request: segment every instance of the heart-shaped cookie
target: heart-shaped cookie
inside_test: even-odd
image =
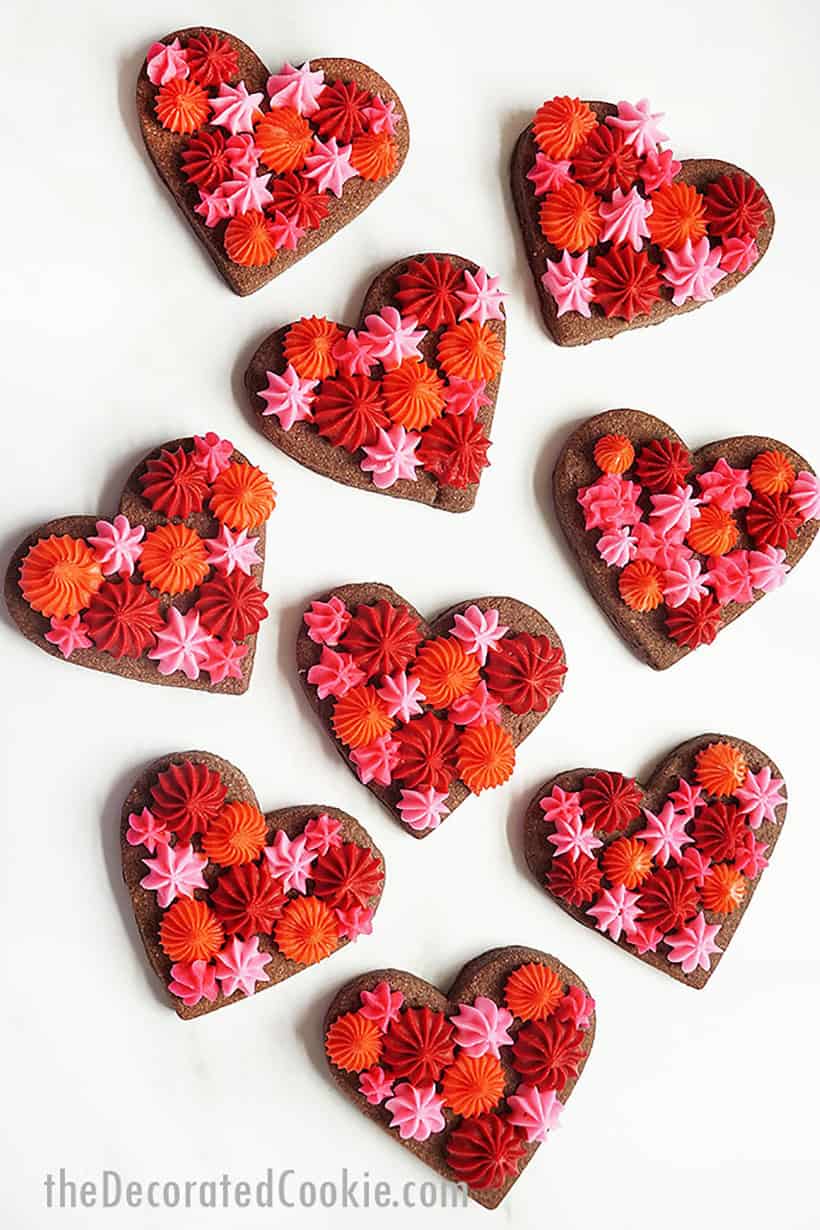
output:
[[[690,452],[680,436],[664,421],[637,410],[612,410],[589,419],[569,437],[560,454],[553,475],[554,500],[560,525],[580,564],[587,586],[614,626],[639,656],[656,669],[665,669],[701,645],[712,643],[719,630],[784,581],[788,571],[802,558],[816,535],[820,513],[820,484],[809,463],[789,446],[769,437],[742,436],[714,442]]]
[[[426,253],[399,260],[375,278],[365,296],[357,329],[312,316],[270,333],[255,353],[244,376],[251,406],[264,435],[294,459],[318,473],[350,486],[416,501],[452,512],[469,511],[474,503],[487,457],[504,356],[505,320],[498,280],[472,261],[451,254]]]
[[[227,441],[210,432],[205,435],[171,441],[148,454],[129,474],[113,521],[71,515],[47,523],[28,535],[13,554],[5,577],[5,598],[10,614],[24,635],[45,652],[85,667],[150,683],[230,694],[243,693],[249,685],[259,624],[267,617],[266,594],[261,588],[265,547],[265,524],[276,503],[271,480]]]
[[[370,934],[384,884],[384,859],[364,828],[350,815],[333,807],[298,805],[263,814],[250,784],[238,768],[211,753],[194,751],[170,754],[146,767],[129,793],[122,808],[121,845],[123,875],[149,962],[169,994],[179,1017],[191,1020],[281,982],[329,956],[362,934]]]
[[[544,718],[562,690],[566,664],[562,642],[549,622],[536,610],[510,597],[475,598],[453,606],[428,622],[411,604],[385,584],[344,584],[310,603],[297,638],[297,672],[312,705],[348,766],[415,838],[426,837],[469,796],[503,784],[514,773],[515,749]]]
[[[526,859],[537,880],[558,905],[578,921],[601,932],[620,947],[691,987],[705,986],[736,932],[781,832],[787,809],[785,784],[775,763],[761,750],[742,739],[708,733],[678,746],[659,764],[645,785],[620,773],[582,767],[550,778],[535,794],[526,812],[524,838]]]
[[[631,105],[558,97],[545,102],[516,142],[511,165],[512,190],[545,325],[559,345],[577,345],[661,321],[707,303],[740,283],[766,253],[774,227],[774,210],[759,181],[733,164],[710,158],[676,161],[658,124],[663,115],[651,112],[647,100]]]
[[[238,295],[252,294],[332,236],[371,204],[398,174],[409,148],[409,126],[402,102],[389,84],[368,66],[350,59],[315,59],[295,69],[289,62],[272,75],[256,54],[232,34],[205,27],[175,31],[150,47],[137,83],[137,111],[146,148],[160,176],[226,282]]]
[[[595,1005],[585,985],[572,970],[541,950],[506,946],[487,952],[465,965],[447,993],[412,974],[394,969],[372,971],[349,982],[331,1002],[324,1023],[326,1057],[336,1084],[359,1110],[446,1179],[462,1184],[471,1198],[487,1208],[497,1207],[555,1126],[585,1067],[595,1034]]]

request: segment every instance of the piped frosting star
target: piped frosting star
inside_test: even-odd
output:
[[[264,97],[263,92],[249,93],[243,80],[234,87],[224,82],[220,84],[218,94],[210,99],[212,116],[211,123],[226,128],[232,135],[253,130],[253,118]]]
[[[673,963],[680,964],[683,972],[690,975],[699,967],[706,971],[710,970],[711,956],[721,950],[714,940],[720,929],[720,924],[708,924],[703,913],[699,912],[691,923],[664,938],[670,949],[666,959]]]
[[[352,145],[338,145],[336,138],[330,137],[326,143],[316,136],[313,147],[314,152],[305,159],[305,177],[315,180],[318,192],[330,192],[340,198],[345,183],[358,174],[350,161]]]
[[[226,526],[221,524],[218,537],[203,540],[209,556],[209,563],[220,573],[227,576],[232,574],[235,569],[249,576],[254,565],[262,563],[262,558],[257,552],[258,537],[248,537],[248,531],[243,529],[235,533]]]
[[[295,423],[313,419],[312,406],[315,400],[314,391],[319,384],[318,380],[301,378],[294,367],[289,363],[282,375],[266,370],[268,384],[266,389],[260,390],[258,395],[266,403],[266,408],[261,412],[263,416],[276,416],[283,430],[288,431]]]
[[[757,829],[765,821],[777,823],[776,808],[786,802],[782,789],[784,784],[783,779],[774,776],[768,766],[763,766],[757,774],[749,770],[743,785],[735,790],[735,797],[738,801],[740,812],[748,817],[748,823],[752,829]]]
[[[644,807],[643,812],[647,822],[645,828],[639,832],[635,833],[635,837],[646,842],[652,855],[662,865],[666,865],[670,857],[679,859],[683,846],[693,840],[686,832],[687,817],[677,813],[672,803],[668,800],[657,815]]]
[[[661,131],[658,123],[663,117],[664,113],[651,113],[648,99],[642,99],[636,105],[622,100],[618,103],[616,116],[607,116],[607,124],[623,132],[626,143],[633,145],[637,156],[642,157],[657,152],[657,146],[668,139],[668,135]]]
[[[508,295],[499,289],[501,278],[490,276],[484,268],[480,267],[474,276],[469,270],[465,269],[463,274],[465,289],[456,291],[456,295],[464,305],[458,317],[459,321],[471,319],[483,324],[489,319],[503,319],[502,302]]]
[[[308,60],[298,68],[286,62],[277,74],[272,74],[267,81],[267,89],[271,108],[291,107],[304,116],[309,116],[319,109],[319,98],[324,88],[324,73],[320,70],[312,71]]]

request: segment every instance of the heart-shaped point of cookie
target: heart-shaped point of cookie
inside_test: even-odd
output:
[[[146,767],[129,793],[122,808],[121,845],[123,874],[147,957],[181,1018],[191,1020],[275,985],[328,957],[359,936],[370,934],[384,888],[384,859],[364,828],[348,813],[324,805],[300,805],[262,814],[252,787],[238,768],[211,753],[191,751],[168,755]]]
[[[5,598],[10,614],[23,634],[41,649],[74,664],[144,682],[230,694],[246,692],[251,676],[258,628],[267,615],[267,595],[261,588],[265,554],[265,524],[276,503],[271,480],[229,442],[210,432],[205,435],[171,441],[152,451],[134,468],[125,483],[117,514],[111,522],[90,516],[67,516],[49,522],[28,535],[12,555],[5,578]]]
[[[485,953],[466,964],[446,993],[414,975],[397,969],[374,970],[347,983],[330,1004],[324,1023],[326,1057],[336,1084],[360,1111],[447,1180],[462,1184],[471,1198],[487,1208],[497,1208],[555,1126],[586,1065],[595,1035],[595,1005],[585,985],[573,971],[548,954],[526,947],[503,947]]]
[[[251,48],[229,33],[201,26],[173,32],[150,47],[137,83],[137,111],[145,144],[156,170],[231,290],[240,295],[252,294],[331,237],[368,207],[399,173],[409,149],[409,127],[404,107],[393,88],[368,66],[351,59],[314,59],[295,69],[289,62],[272,74]]]
[[[769,437],[741,436],[710,443],[691,452],[674,429],[658,418],[636,410],[613,410],[589,419],[567,439],[554,469],[553,492],[559,523],[581,567],[587,586],[612,623],[639,656],[656,669],[666,669],[697,647],[713,642],[719,631],[783,582],[814,541],[820,515],[820,484],[809,463],[789,446]]]
[[[563,910],[586,926],[595,928],[624,950],[689,986],[703,988],[727,949],[756,890],[783,827],[787,808],[786,786],[776,764],[760,749],[732,735],[704,734],[677,747],[658,765],[645,785],[618,772],[583,768],[560,773],[547,781],[534,796],[525,814],[524,839],[526,859],[537,881]]]
[[[451,607],[428,622],[409,602],[385,584],[342,585],[310,603],[296,642],[297,672],[311,703],[347,765],[414,837],[425,837],[472,794],[504,784],[513,774],[516,748],[544,718],[562,690],[566,666],[562,642],[549,622],[535,609],[511,597],[474,598]]]
[[[774,228],[774,208],[757,180],[733,164],[708,157],[677,162],[658,123],[664,116],[652,112],[646,99],[634,106],[559,97],[544,102],[515,144],[511,167],[512,192],[546,328],[558,345],[578,345],[664,320],[703,305],[738,285],[757,265],[768,248]]]
[[[264,340],[252,358],[244,378],[251,406],[262,434],[290,456],[317,473],[352,487],[416,501],[452,512],[468,512],[474,505],[487,458],[504,356],[505,320],[498,280],[474,262],[451,254],[421,253],[396,262],[376,277],[366,293],[356,328],[312,316],[278,329]]]

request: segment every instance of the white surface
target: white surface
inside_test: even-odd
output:
[[[429,1174],[335,1092],[321,1058],[320,1022],[329,997],[347,977],[381,965],[399,965],[446,986],[466,959],[498,943],[521,942],[556,952],[588,981],[599,1002],[598,1041],[584,1077],[557,1131],[494,1218],[500,1225],[624,1229],[815,1224],[817,1143],[816,781],[818,558],[807,558],[786,585],[704,650],[661,676],[637,663],[591,601],[562,544],[549,502],[549,474],[563,438],[585,415],[621,404],[644,408],[672,422],[694,444],[743,431],[780,434],[818,464],[815,264],[804,245],[817,229],[818,18],[807,3],[683,3],[640,10],[590,0],[560,16],[558,4],[234,3],[112,5],[101,0],[11,5],[4,18],[2,404],[6,413],[2,561],[32,526],[62,513],[113,513],[121,481],[139,457],[162,440],[211,428],[227,436],[274,477],[281,499],[270,526],[266,582],[272,596],[250,693],[238,699],[151,688],[62,665],[24,642],[3,613],[3,857],[0,863],[4,1060],[2,1139],[7,1226],[266,1227],[488,1225],[483,1210],[435,1211],[45,1211],[43,1176],[63,1166],[79,1180],[113,1167],[130,1179],[257,1178],[268,1166],[332,1180],[343,1166],[398,1185]],[[141,953],[120,878],[116,835],[121,801],[140,767],[161,753],[207,747],[241,766],[267,809],[302,801],[329,801],[358,815],[386,853],[389,880],[374,935],[273,992],[188,1025],[164,1004]],[[131,95],[144,48],[170,27],[199,21],[232,29],[271,63],[346,53],[373,64],[401,93],[412,122],[411,154],[400,178],[366,215],[274,284],[243,301],[224,288],[153,172],[140,146]],[[270,329],[310,311],[352,321],[371,276],[401,255],[442,248],[481,260],[509,291],[509,342],[491,458],[476,508],[466,519],[345,489],[303,470],[268,445],[245,418],[240,379],[249,353]],[[383,578],[431,613],[465,596],[507,591],[540,607],[564,636],[570,667],[565,697],[522,750],[513,784],[464,806],[437,836],[412,842],[344,768],[300,696],[292,668],[292,646],[305,599],[337,582]],[[764,265],[744,286],[706,310],[590,348],[561,351],[544,336],[509,197],[506,168],[514,139],[542,98],[557,92],[618,99],[648,96],[663,109],[678,155],[720,154],[757,173],[777,207],[777,232]],[[791,794],[787,831],[728,957],[707,991],[694,993],[621,953],[553,907],[525,871],[518,840],[523,803],[549,774],[583,763],[641,773],[678,741],[710,728],[742,735],[766,749],[783,767]]]

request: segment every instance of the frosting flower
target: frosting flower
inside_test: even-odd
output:
[[[148,77],[152,84],[156,86],[161,86],[176,78],[188,78],[190,70],[187,61],[187,53],[181,46],[179,38],[175,38],[170,44],[159,42],[152,43],[147,55],[146,69]]]
[[[268,218],[267,222],[269,233],[276,249],[295,250],[306,232],[306,228],[299,225],[295,218],[285,215],[282,211],[277,209],[274,213],[272,218]]]
[[[360,906],[354,906],[344,910],[336,907],[335,912],[339,936],[353,942],[361,935],[370,935],[373,931],[373,921],[374,911]]]
[[[596,543],[596,547],[601,557],[607,565],[622,568],[635,558],[637,550],[637,540],[631,532],[631,527],[625,526],[618,529],[613,529],[606,532],[599,537]]]
[[[491,319],[503,319],[502,301],[508,296],[499,289],[500,278],[490,276],[484,268],[480,267],[474,276],[468,269],[464,270],[463,278],[466,290],[456,290],[456,295],[462,302],[464,306],[458,317],[459,321],[473,319],[482,324]]]
[[[608,474],[603,476],[594,483],[578,489],[577,500],[584,512],[586,530],[600,528],[606,531],[634,525],[641,521],[642,511],[637,502],[641,489],[638,485],[617,475]]]
[[[697,303],[712,300],[714,288],[727,274],[720,266],[722,251],[720,247],[710,248],[708,237],[704,236],[694,244],[688,238],[678,251],[664,250],[665,263],[661,272],[662,279],[673,289],[672,303],[680,307],[690,298]]]
[[[255,935],[244,942],[237,937],[233,937],[215,959],[215,976],[220,981],[222,993],[227,997],[239,989],[247,996],[254,993],[257,982],[267,982],[271,978],[263,971],[272,959],[269,953],[259,951],[259,937]]]
[[[572,178],[571,171],[572,163],[567,159],[555,160],[548,158],[545,154],[538,152],[533,166],[527,174],[527,178],[533,183],[535,196],[541,196],[548,192],[557,190],[569,182]]]
[[[656,147],[669,138],[662,132],[657,122],[663,118],[663,113],[651,113],[648,99],[643,99],[634,105],[624,101],[619,102],[617,108],[617,116],[609,116],[605,119],[607,124],[623,132],[627,143],[634,146],[636,154],[640,157],[646,156],[656,152]]]
[[[372,97],[370,105],[363,108],[362,114],[367,122],[371,133],[386,133],[391,136],[395,134],[399,118],[396,112],[394,103],[392,99],[385,102],[377,92]]]
[[[553,1089],[543,1091],[533,1086],[522,1083],[514,1094],[507,1099],[510,1112],[507,1117],[507,1122],[525,1131],[527,1143],[545,1141],[550,1130],[558,1125],[563,1106]]]
[[[747,831],[735,852],[735,867],[750,878],[754,878],[768,866],[768,861],[765,856],[769,846],[765,843],[756,841],[751,832]]]
[[[676,811],[688,821],[693,818],[697,810],[704,805],[703,792],[701,786],[694,786],[683,778],[679,778],[678,787],[669,794],[669,800],[673,805]]]
[[[615,941],[619,940],[623,932],[628,936],[634,929],[641,911],[638,905],[639,894],[630,892],[622,885],[617,885],[610,891],[605,890],[594,906],[586,911],[595,918],[597,928]]]
[[[679,867],[685,877],[694,881],[697,887],[701,886],[711,866],[711,860],[694,846],[688,846],[679,859]]]
[[[282,375],[266,371],[268,383],[267,389],[259,391],[259,396],[266,404],[266,408],[261,412],[263,416],[276,415],[282,428],[287,431],[297,422],[312,419],[311,405],[315,399],[312,394],[320,381],[301,378],[290,362]]]
[[[304,618],[309,638],[319,644],[336,645],[344,634],[351,620],[351,615],[340,598],[333,596],[326,602],[317,600],[311,602],[311,610],[305,613]]]
[[[265,95],[261,92],[250,94],[242,80],[235,87],[224,83],[220,84],[217,96],[210,98],[211,115],[211,123],[225,128],[233,135],[242,132],[252,132],[254,116]]]
[[[748,234],[742,237],[731,237],[724,240],[722,244],[722,255],[720,265],[721,269],[727,273],[741,272],[746,273],[759,258],[759,250],[755,240],[752,235]]]
[[[196,960],[192,962],[179,962],[172,965],[169,990],[180,999],[188,1007],[193,1007],[203,999],[212,1002],[216,999],[218,991],[214,966],[204,960]]]
[[[402,789],[398,804],[402,822],[415,831],[423,832],[438,827],[445,816],[449,814],[449,808],[445,805],[449,792],[436,790],[431,786],[421,790]]]
[[[402,317],[396,308],[387,305],[377,314],[370,314],[365,319],[366,331],[364,335],[370,347],[373,358],[381,363],[386,371],[394,370],[407,358],[422,359],[419,344],[425,336],[426,330],[417,329],[417,319],[411,316],[406,318]]]
[[[241,664],[248,652],[248,646],[228,639],[224,640],[214,635],[205,646],[206,655],[201,664],[201,668],[209,675],[212,683],[219,683],[228,678],[241,679],[243,674]]]
[[[496,1004],[494,1000],[479,995],[472,1006],[463,1003],[459,1004],[459,1012],[450,1018],[455,1030],[455,1042],[470,1058],[479,1058],[487,1054],[500,1058],[500,1045],[513,1045],[513,1038],[508,1034],[509,1027],[514,1023],[512,1013]]]
[[[663,578],[663,597],[667,605],[674,608],[690,600],[697,600],[708,592],[700,562],[697,558],[688,559],[680,558],[672,568],[665,570]]]
[[[570,986],[555,1008],[555,1014],[558,1021],[569,1023],[578,1029],[585,1029],[589,1027],[595,1006],[595,1000],[578,986]]]
[[[678,931],[664,937],[670,949],[666,957],[669,961],[680,965],[684,974],[691,974],[699,967],[706,971],[710,969],[710,957],[721,950],[714,940],[720,929],[720,924],[707,925],[704,913],[698,913],[692,922]]]
[[[490,399],[485,396],[486,380],[469,380],[457,377],[451,377],[444,388],[445,406],[445,413],[453,415],[468,415],[475,418],[482,407],[490,404]]]
[[[416,481],[416,470],[421,466],[421,462],[416,456],[416,451],[423,438],[416,432],[408,432],[400,425],[396,424],[387,431],[383,428],[378,428],[378,436],[375,443],[364,447],[365,458],[360,465],[363,471],[371,473],[374,485],[381,490],[387,489],[400,480]]]
[[[661,865],[665,865],[671,857],[677,860],[681,855],[682,847],[693,840],[686,832],[687,818],[675,811],[672,803],[668,800],[657,815],[644,807],[643,812],[647,823],[645,828],[635,834],[637,838],[646,842],[652,855]]]
[[[587,319],[591,314],[590,304],[594,297],[593,287],[595,279],[587,273],[589,257],[588,251],[584,251],[576,256],[565,250],[558,261],[547,260],[547,267],[541,282],[557,304],[557,316],[561,317],[568,312],[577,312]]]
[[[749,563],[749,551],[738,550],[720,557],[709,557],[709,570],[705,578],[714,590],[718,601],[722,606],[729,602],[748,603],[753,600],[753,596]]]
[[[574,824],[582,819],[582,811],[579,792],[566,792],[556,784],[549,795],[541,799],[539,805],[544,813],[544,821],[554,823]]]
[[[390,1123],[390,1127],[398,1127],[401,1139],[408,1140],[425,1141],[431,1134],[444,1130],[445,1122],[441,1109],[445,1100],[436,1094],[436,1086],[432,1083],[418,1087],[405,1082],[396,1085],[395,1094],[384,1104],[392,1117]]]
[[[227,526],[222,525],[216,538],[204,540],[210,563],[220,574],[230,576],[237,569],[246,575],[250,575],[254,565],[263,562],[257,551],[258,537],[248,539],[248,531],[243,529],[234,534]]]
[[[189,680],[198,680],[201,668],[208,655],[207,647],[211,635],[200,624],[199,613],[193,609],[184,616],[172,605],[167,612],[165,628],[157,633],[157,645],[148,651],[148,657],[157,661],[159,673],[169,675],[181,669]]]
[[[584,827],[583,820],[579,817],[573,820],[557,819],[556,824],[556,831],[548,836],[548,841],[555,846],[555,855],[562,855],[569,854],[574,863],[581,854],[591,857],[596,849],[601,848],[602,842],[594,836],[594,830],[592,826]]]
[[[354,330],[349,330],[347,334],[336,342],[332,350],[332,357],[337,361],[340,371],[346,375],[359,375],[368,376],[375,362],[372,353],[371,341],[363,334],[358,333]]]
[[[359,1083],[359,1092],[369,1104],[375,1106],[379,1105],[392,1095],[393,1089],[392,1082],[386,1075],[383,1068],[379,1066],[373,1066],[361,1073]]]
[[[357,173],[350,160],[351,144],[339,146],[335,137],[330,137],[325,143],[316,137],[313,145],[314,153],[305,159],[305,174],[307,178],[315,180],[318,192],[332,192],[336,197],[341,197],[344,184],[350,179],[356,177]]]
[[[650,238],[647,220],[653,210],[652,203],[640,195],[636,188],[632,187],[626,195],[619,187],[614,190],[611,201],[600,201],[599,212],[603,225],[600,237],[601,241],[610,241],[617,245],[628,244],[637,252],[641,251],[644,239]]]
[[[663,937],[662,931],[656,926],[639,922],[629,937],[629,943],[633,945],[639,955],[643,955],[647,952],[655,952]]]
[[[510,629],[501,624],[498,609],[491,608],[484,612],[475,604],[471,604],[463,613],[457,613],[454,617],[451,635],[461,642],[467,654],[476,655],[479,665],[484,666],[486,662],[488,651],[494,649]]]
[[[64,618],[78,613],[88,606],[92,597],[103,585],[103,573],[93,553],[83,540],[66,535],[60,536],[53,535],[46,539],[41,539],[32,546],[20,565],[20,588],[26,601],[32,609],[48,617]]]
[[[96,525],[96,536],[89,536],[88,543],[94,550],[95,555],[104,575],[116,573],[124,577],[130,576],[142,551],[141,543],[145,533],[145,527],[141,525],[132,527],[127,517],[119,513],[112,522],[98,521]]]
[[[640,176],[647,192],[652,193],[672,182],[681,169],[681,163],[673,157],[672,151],[668,149],[664,150],[649,149],[645,155],[640,168]]]
[[[372,991],[362,990],[360,994],[361,1003],[360,1014],[366,1019],[374,1022],[381,1032],[385,1032],[392,1021],[398,1018],[404,999],[402,991],[392,991],[387,981],[381,981],[374,987]]]
[[[398,671],[391,675],[383,675],[382,686],[376,690],[389,716],[406,723],[413,717],[423,712],[421,701],[426,699],[421,690],[419,678],[415,675],[408,676],[404,671]]]
[[[91,647],[92,642],[88,635],[89,629],[87,624],[81,618],[80,613],[61,618],[51,616],[49,631],[45,633],[45,639],[59,649],[65,659],[69,658],[75,650]]]
[[[753,588],[765,592],[769,592],[777,588],[785,582],[786,576],[792,567],[786,562],[785,549],[769,546],[762,551],[750,551],[748,555],[749,575]]]
[[[156,858],[143,860],[150,873],[140,881],[141,887],[157,891],[158,905],[164,910],[178,897],[192,897],[196,888],[208,889],[202,872],[208,861],[207,857],[197,854],[189,844],[172,846],[165,842],[157,848]]]
[[[143,845],[151,855],[156,851],[157,846],[168,842],[169,834],[165,824],[155,818],[148,808],[144,807],[141,813],[130,813],[128,820],[128,828],[126,832],[126,839],[129,845],[134,846]]]
[[[797,509],[802,521],[820,517],[820,480],[818,476],[808,471],[803,470],[798,473],[789,493],[791,501]]]
[[[691,528],[692,521],[699,516],[700,499],[693,496],[693,488],[689,484],[685,486],[676,486],[672,492],[662,492],[649,496],[653,507],[650,513],[651,522],[663,536],[671,530],[676,529],[685,533]]]
[[[265,847],[264,854],[268,862],[271,873],[275,878],[280,879],[286,892],[295,891],[299,893],[306,893],[307,879],[312,873],[313,865],[317,856],[307,849],[307,839],[304,832],[292,839],[281,829],[276,832],[272,845]]]
[[[749,770],[743,785],[735,790],[734,795],[738,801],[740,813],[747,816],[750,827],[756,830],[764,821],[777,822],[776,808],[787,801],[782,793],[783,780],[774,776],[768,766],[764,766],[757,774]]]
[[[366,785],[372,781],[383,786],[391,785],[392,773],[398,761],[398,746],[389,735],[383,735],[369,744],[351,749],[350,756],[360,781]]]
[[[448,715],[450,721],[456,725],[463,726],[470,726],[501,722],[501,711],[499,703],[492,697],[485,682],[481,680],[471,692],[455,700],[450,707]]]
[[[308,60],[297,69],[287,61],[277,74],[272,74],[268,79],[266,87],[270,101],[271,108],[292,107],[301,115],[310,116],[320,108],[318,100],[324,88],[324,74],[322,70],[312,71]]]
[[[332,848],[341,844],[341,821],[325,813],[321,813],[320,815],[308,821],[303,830],[303,834],[306,840],[306,848],[311,854],[321,855],[326,853]]]
[[[366,680],[366,675],[356,665],[351,654],[338,653],[327,646],[323,646],[320,662],[310,668],[307,675],[308,683],[316,686],[319,699],[323,700],[329,696],[339,698]]]

